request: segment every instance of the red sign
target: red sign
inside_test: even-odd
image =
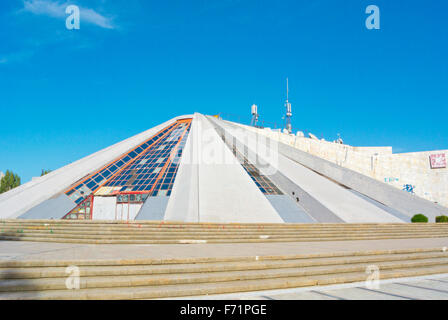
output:
[[[446,159],[445,154],[433,154],[431,155],[430,156],[430,161],[431,167],[432,169],[439,168],[446,168]]]

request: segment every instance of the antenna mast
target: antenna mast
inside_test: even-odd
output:
[[[258,114],[258,110],[257,110],[258,108],[256,104],[253,104],[251,107],[251,112],[252,116],[251,125],[253,126],[257,126],[258,119],[259,115]]]
[[[291,121],[292,114],[291,107],[291,103],[289,103],[289,87],[288,78],[286,78],[287,86],[287,94],[285,106],[286,108],[286,130],[290,133],[292,132]]]

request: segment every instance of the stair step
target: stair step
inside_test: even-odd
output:
[[[254,231],[261,230],[305,230],[328,231],[333,230],[337,231],[342,229],[347,230],[373,230],[377,229],[394,230],[433,230],[437,229],[444,230],[448,230],[448,223],[408,224],[404,223],[396,224],[352,224],[348,223],[332,224],[292,224],[288,223],[278,224],[268,224],[264,223],[254,224],[238,224],[226,223],[222,224],[204,223],[172,223],[156,221],[138,221],[120,222],[110,221],[107,223],[98,223],[94,220],[90,221],[47,220],[30,223],[29,220],[18,220],[4,221],[0,220],[0,227],[6,227],[19,228],[24,227],[37,230],[46,228],[75,229],[88,231],[97,229],[110,230],[125,230],[129,229],[156,230],[170,230],[174,231],[181,230],[189,230],[193,231],[202,230],[223,231],[232,230],[236,231],[241,230],[250,230]]]
[[[0,228],[0,234],[5,235],[22,234],[45,235],[49,234],[58,235],[112,236],[125,236],[130,234],[138,236],[160,236],[164,237],[181,236],[240,236],[238,235],[255,236],[264,234],[279,235],[295,235],[318,236],[324,234],[327,236],[337,236],[342,232],[346,235],[374,235],[378,234],[383,235],[416,233],[423,234],[443,234],[448,235],[448,230],[439,229],[431,230],[420,230],[422,229],[410,230],[383,229],[375,230],[286,230],[232,230],[199,230],[195,231],[175,230],[163,230],[159,229],[155,230],[133,229],[117,230],[110,231],[110,230],[99,229],[87,230],[50,228],[42,229],[31,229],[22,226],[13,228]]]
[[[271,279],[255,279],[249,280],[227,281],[207,283],[169,284],[165,285],[110,288],[97,288],[73,290],[59,290],[16,292],[4,292],[0,293],[0,299],[111,299],[147,299],[177,297],[241,292],[290,288],[309,286],[366,281],[366,272],[358,272],[339,273],[320,275],[296,276],[275,278]],[[444,265],[438,265],[436,266],[415,267],[409,268],[385,270],[380,272],[380,279],[382,279],[417,276],[444,273],[448,273],[448,266]]]
[[[333,241],[395,239],[442,238],[448,237],[448,224],[407,224],[403,223],[379,224],[374,223],[360,224],[243,224],[193,223],[154,221],[94,221],[42,220],[25,220],[0,220],[0,240],[92,244],[153,244],[206,243],[241,243]]]
[[[226,261],[193,263],[171,264],[153,264],[105,266],[80,266],[80,277],[105,276],[138,275],[158,274],[181,273],[194,273],[224,271],[259,270],[277,268],[298,268],[316,266],[325,266],[364,263],[376,263],[394,261],[415,261],[438,258],[448,258],[448,252],[429,252],[425,253],[401,254],[386,254],[340,257],[304,258],[292,258],[281,260],[260,260],[256,261],[252,256],[250,261],[241,259],[240,261]],[[60,267],[27,267],[5,268],[0,266],[0,279],[25,279],[48,278],[67,278],[65,271],[67,266],[77,264],[72,262]]]
[[[423,227],[413,228],[388,227],[362,228],[351,228],[343,226],[336,228],[291,228],[283,227],[269,228],[265,227],[261,228],[235,228],[231,227],[221,228],[171,228],[161,227],[157,228],[149,227],[139,227],[133,226],[114,228],[109,228],[105,226],[93,226],[88,228],[74,227],[47,226],[43,227],[37,226],[28,226],[23,224],[13,225],[0,225],[0,230],[7,231],[13,231],[18,230],[40,232],[50,231],[48,230],[67,232],[91,232],[100,231],[105,233],[130,232],[140,232],[155,233],[159,232],[174,233],[192,233],[196,232],[207,233],[227,233],[232,234],[240,232],[254,233],[267,232],[287,232],[294,233],[299,232],[308,234],[323,233],[335,233],[343,231],[356,233],[371,232],[448,232],[448,228],[444,227],[422,228]]]
[[[394,235],[386,236],[382,235],[368,236],[359,236],[345,237],[342,232],[340,237],[284,237],[261,236],[252,238],[232,238],[226,237],[215,239],[186,238],[182,237],[177,239],[123,239],[119,240],[113,239],[101,239],[69,238],[49,236],[45,237],[23,236],[0,236],[0,240],[9,241],[23,241],[46,242],[71,243],[88,244],[164,244],[195,243],[240,243],[263,242],[302,242],[335,241],[358,240],[400,239],[436,238],[443,238],[448,237],[448,234],[417,234],[413,233],[400,235]]]
[[[36,229],[21,226],[12,228],[10,227],[0,228],[0,233],[21,233],[44,234],[52,233],[53,234],[74,234],[97,235],[126,235],[130,234],[147,235],[165,235],[169,236],[176,235],[235,235],[244,234],[248,235],[271,234],[291,234],[314,235],[319,235],[323,234],[330,235],[338,235],[342,231],[346,234],[351,234],[355,235],[364,234],[395,234],[416,232],[421,233],[433,233],[435,232],[448,234],[448,230],[439,229],[429,230],[416,229],[416,230],[385,229],[371,230],[349,230],[345,229],[335,230],[284,230],[280,229],[248,230],[243,229],[235,230],[179,230],[163,229],[149,230],[137,228],[131,228],[120,230],[108,230],[99,228],[90,230],[85,230],[73,228],[67,229],[54,228]]]
[[[443,248],[437,247],[431,248],[417,248],[403,249],[381,250],[345,251],[328,252],[308,254],[249,256],[219,257],[201,257],[179,258],[170,258],[156,259],[152,258],[144,259],[113,259],[79,260],[0,260],[0,268],[51,267],[65,267],[69,265],[88,266],[112,266],[135,265],[154,265],[177,264],[220,262],[254,261],[255,260],[263,261],[301,259],[326,258],[365,256],[386,255],[413,254],[447,252]]]
[[[216,271],[211,271],[200,273],[161,274],[139,275],[109,276],[81,277],[80,284],[81,288],[133,287],[134,286],[154,286],[174,284],[218,282],[245,280],[264,279],[288,277],[294,277],[340,273],[360,272],[365,271],[369,263],[355,263],[343,265],[323,266],[319,266],[284,268],[273,268],[258,270]],[[32,279],[0,280],[0,292],[11,291],[65,290],[66,289],[65,278],[44,278],[40,279]],[[404,261],[376,262],[375,264],[381,270],[423,267],[441,265],[448,266],[448,258],[439,258],[437,259],[424,259],[417,261]]]
[[[205,235],[191,234],[187,235],[177,234],[171,235],[161,234],[141,235],[133,233],[129,233],[126,235],[105,235],[101,234],[95,235],[89,235],[81,233],[72,233],[70,234],[50,232],[38,234],[33,233],[9,232],[0,233],[2,237],[13,237],[26,238],[30,237],[34,238],[45,237],[50,237],[54,239],[69,239],[102,240],[144,240],[148,239],[153,240],[176,240],[187,239],[210,240],[216,240],[223,239],[223,237],[230,239],[258,239],[261,237],[268,237],[272,239],[289,239],[293,238],[304,239],[313,239],[311,238],[328,239],[341,238],[341,234],[327,235],[329,234],[322,234],[310,235],[297,233],[295,234],[286,234],[282,233],[276,234],[267,233],[255,235],[247,235],[243,233],[232,235],[215,235],[211,234]],[[425,233],[415,232],[411,234],[405,233],[378,233],[357,235],[357,234],[344,233],[342,238],[350,238],[383,237],[406,237],[410,236],[414,237],[421,236],[438,236],[443,237],[448,236],[448,233],[440,233],[436,232],[430,233]]]

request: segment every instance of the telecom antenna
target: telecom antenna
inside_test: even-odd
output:
[[[251,112],[252,116],[251,125],[253,126],[257,126],[258,118],[258,112],[257,108],[258,109],[256,104],[253,104],[251,107]]]
[[[287,85],[287,94],[285,106],[286,108],[286,119],[285,117],[286,123],[286,130],[290,133],[292,132],[291,121],[292,113],[291,108],[291,104],[288,100],[289,96],[289,89],[288,78],[286,79]]]

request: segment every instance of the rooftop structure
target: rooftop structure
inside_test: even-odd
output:
[[[289,88],[288,77],[286,80],[287,83],[286,94],[287,92],[285,105],[286,111],[285,119],[286,123],[286,131],[289,133],[293,132],[292,131],[291,121],[292,113],[291,104],[289,101]]]

